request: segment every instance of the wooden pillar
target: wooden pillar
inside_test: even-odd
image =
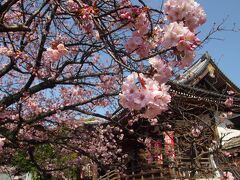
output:
[[[119,172],[118,175],[118,180],[121,180],[121,177]]]
[[[92,164],[92,180],[97,180],[98,178],[98,168],[97,164]]]
[[[133,180],[135,180],[135,176],[133,175],[135,175],[133,171],[132,174]]]
[[[144,177],[142,169],[140,173],[141,175],[141,180],[144,180]]]

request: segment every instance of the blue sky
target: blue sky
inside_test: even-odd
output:
[[[218,65],[225,75],[229,77],[236,85],[240,87],[240,32],[221,31],[212,36],[218,39],[223,39],[221,40],[212,40],[207,44],[203,48],[197,52],[197,59],[206,51],[210,52],[209,53]],[[225,19],[227,19],[223,27],[227,29],[231,29],[235,24],[240,30],[240,0],[196,0],[201,4],[205,10],[207,14],[207,22],[199,29],[201,38],[205,37],[211,29],[214,23],[219,24]],[[149,0],[148,4],[156,8],[161,5],[162,0]]]
[[[197,53],[198,57],[207,50],[212,57],[219,66],[222,71],[238,86],[240,86],[240,32],[222,31],[224,32],[219,32],[214,35],[214,37],[222,39],[223,40],[212,40],[207,44]],[[240,29],[240,0],[197,0],[204,8],[207,14],[207,22],[200,30],[202,34],[201,36],[209,32],[214,23],[218,24],[222,22],[223,20],[227,18],[226,22],[224,25],[225,28],[230,29],[233,27],[235,22],[237,28]]]

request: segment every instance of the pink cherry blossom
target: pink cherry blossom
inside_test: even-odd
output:
[[[149,58],[149,62],[152,66],[157,72],[161,72],[162,69],[165,65],[165,63],[160,57],[156,56],[155,57]]]
[[[223,151],[223,155],[227,157],[231,157],[232,156],[231,153],[227,152],[228,151]]]
[[[233,104],[233,98],[232,97],[228,97],[225,101],[224,103],[226,107],[231,107]]]
[[[155,117],[168,109],[168,104],[169,104],[171,100],[171,96],[169,95],[168,91],[170,87],[163,84],[159,85],[157,81],[147,78],[142,74],[133,73],[127,77],[123,84],[122,88],[122,92],[120,95],[120,103],[121,103],[123,107],[133,110],[139,110],[145,107],[146,109],[142,116],[146,118],[150,118],[151,119]],[[137,78],[141,85],[139,88],[136,84]]]
[[[122,94],[119,94],[120,98],[120,102],[123,106],[123,107],[134,110],[133,109],[139,110],[143,107],[140,105],[135,103],[134,99],[135,99],[139,92],[139,90],[135,83],[135,79],[137,78],[137,74],[136,73],[132,73],[132,74],[128,76],[122,86]]]
[[[165,26],[164,31],[163,41],[162,45],[166,48],[176,47],[182,58],[182,62],[180,64],[179,62],[179,67],[185,67],[190,65],[195,55],[194,51],[200,41],[196,36],[196,35],[189,30],[187,26],[186,28],[183,23],[180,23],[174,22],[167,25]]]
[[[128,40],[125,46],[125,47],[128,52],[132,52],[138,49],[138,47],[139,49],[142,43],[143,43],[143,39],[140,37],[138,36],[134,36],[129,39]]]
[[[58,50],[50,48],[47,48],[47,54],[51,60],[56,61],[58,61],[60,58],[61,57],[59,52],[58,51]]]
[[[57,49],[61,56],[63,56],[67,54],[68,52],[69,51],[65,48],[64,44],[60,43],[61,44],[57,45]]]
[[[96,37],[94,38],[99,39],[99,34],[97,30],[96,31],[95,26],[93,21],[93,17],[96,12],[95,11],[94,7],[86,4],[84,3],[79,3],[81,4],[81,8],[75,1],[72,0],[69,0],[68,2],[68,6],[71,11],[76,12],[77,12],[78,18],[79,19],[81,19],[81,24],[80,22],[79,26],[81,29],[82,30],[90,36],[88,37]]]
[[[140,35],[144,35],[148,32],[150,24],[149,20],[146,13],[142,12],[144,13],[142,13],[136,18],[136,22],[135,22],[134,26],[136,29],[138,34]]]
[[[75,0],[68,0],[67,3],[69,4],[67,4],[70,10],[74,12],[78,11],[79,7],[77,3],[75,2],[73,1]]]
[[[195,49],[196,46],[199,42],[199,40],[194,33],[192,33],[182,22],[180,23],[174,22],[167,25],[166,25],[164,29],[163,46],[166,48],[168,48],[176,46],[179,51],[191,50],[191,51]]]
[[[177,22],[183,21],[185,25],[189,27],[189,29],[193,30],[204,23],[205,23],[206,19],[206,15],[204,11],[200,5],[194,0],[168,0],[164,5],[164,11],[167,15],[168,20],[172,22],[176,21]]]
[[[128,40],[125,45],[126,50],[130,53],[133,53],[134,51],[142,58],[147,57],[149,54],[150,48],[152,47],[145,37],[146,33],[148,33],[150,24],[149,20],[146,13],[144,12],[141,13],[136,10],[137,13],[140,13],[136,18],[134,21],[133,25],[136,30],[132,33],[132,37],[128,39]]]
[[[132,19],[131,13],[126,11],[125,12],[121,12],[120,17],[120,18],[130,20]]]
[[[223,174],[220,179],[223,180],[234,180],[235,179],[232,173],[228,171],[227,172],[223,172]]]
[[[151,46],[154,48],[159,46],[160,44],[161,46],[164,30],[163,32],[163,28],[160,27],[162,26],[157,25],[159,26],[155,26],[153,29],[152,34],[152,39],[150,39]]]
[[[92,17],[95,12],[93,7],[86,4],[83,4],[83,6],[80,10],[80,14],[81,16],[84,20],[88,20],[92,19]]]
[[[51,61],[55,62],[59,60],[60,58],[68,53],[68,51],[65,47],[64,44],[60,43],[61,44],[58,44],[56,48],[51,48],[53,47],[47,48],[46,54],[45,52],[45,56],[51,60]]]
[[[159,57],[157,56],[151,58],[150,57],[149,62],[152,66],[152,67],[158,72],[154,74],[153,78],[157,81],[160,83],[158,84],[166,83],[170,78],[173,75],[172,68],[171,66]]]
[[[13,51],[5,47],[0,46],[0,55],[12,56],[14,54]]]
[[[140,58],[144,58],[148,56],[150,51],[151,46],[150,45],[148,42],[144,42],[144,43],[140,45],[138,49],[137,48],[136,52],[139,56]]]

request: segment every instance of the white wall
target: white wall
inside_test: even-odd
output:
[[[219,118],[218,112],[215,116],[215,120],[216,120],[217,127],[219,138],[222,138],[222,145],[231,139],[235,137],[240,136],[240,130],[233,129],[227,128],[227,125],[233,125],[233,123],[227,119],[226,119],[223,121],[222,122]]]

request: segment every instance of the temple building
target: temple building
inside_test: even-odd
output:
[[[240,142],[240,89],[226,77],[214,62],[207,52],[180,76],[182,77],[168,82],[171,87],[170,92],[173,98],[168,111],[158,116],[158,123],[150,126],[149,122],[141,118],[131,126],[126,122],[133,117],[133,113],[125,110],[121,111],[116,117],[127,129],[132,129],[134,133],[127,131],[125,133],[125,141],[122,145],[124,151],[129,154],[126,164],[127,169],[124,176],[120,175],[117,171],[113,170],[98,179],[196,179],[219,179],[224,174],[231,172],[236,179],[240,179]],[[147,148],[143,145],[142,141],[147,144]]]

